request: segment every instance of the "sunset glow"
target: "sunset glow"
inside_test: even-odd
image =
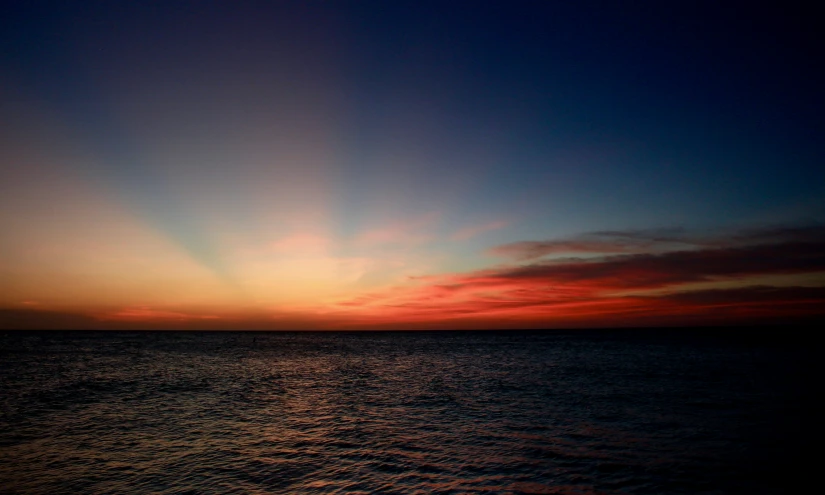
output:
[[[671,63],[650,47],[648,29],[616,46],[607,27],[603,42],[567,29],[569,13],[480,12],[477,18],[449,8],[411,12],[387,8],[393,33],[367,9],[280,3],[262,13],[218,1],[193,12],[171,6],[154,11],[112,3],[83,14],[23,9],[3,29],[5,52],[0,80],[0,328],[383,329],[522,328],[720,324],[815,320],[825,316],[825,164],[815,122],[797,109],[822,105],[780,93],[749,100],[747,94],[760,94],[765,64],[719,74],[708,68],[685,89],[681,82],[697,68],[679,65],[705,48],[673,42]],[[552,51],[561,38],[567,52]]]

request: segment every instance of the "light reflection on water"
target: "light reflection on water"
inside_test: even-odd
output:
[[[799,382],[796,351],[691,338],[592,334],[488,333],[37,333],[8,333],[2,336],[0,396],[0,492],[17,493],[530,493],[557,494],[664,493],[774,493],[762,474],[765,469],[788,470],[789,450],[800,447],[801,409],[807,397]]]

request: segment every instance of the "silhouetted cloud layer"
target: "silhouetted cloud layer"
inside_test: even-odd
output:
[[[217,315],[137,306],[94,316],[33,310],[0,310],[0,328],[122,328],[229,329],[486,328],[663,325],[687,325],[770,322],[806,322],[825,318],[825,230],[821,226],[744,230],[725,236],[697,236],[678,231],[598,232],[570,240],[510,244],[503,250],[529,262],[455,274],[410,277],[408,283],[367,293],[327,306],[286,313]],[[561,248],[590,255],[551,259],[535,259],[538,252],[563,252]],[[627,252],[647,247],[650,252]],[[581,244],[583,237],[596,244]]]
[[[543,322],[549,325],[579,322],[598,325],[645,324],[669,324],[747,320],[762,317],[808,317],[825,315],[825,287],[795,286],[767,286],[753,283],[761,276],[823,276],[820,281],[825,284],[825,229],[813,226],[742,231],[726,236],[691,236],[680,230],[664,231],[596,232],[573,239],[508,244],[491,250],[521,260],[534,260],[529,263],[438,277],[419,277],[411,286],[363,296],[343,303],[343,307],[369,309],[380,316],[363,321],[422,321],[438,317],[515,324],[526,322]],[[535,260],[549,253],[603,254],[598,256]]]
[[[653,230],[618,231],[601,231],[584,234],[572,238],[540,241],[524,241],[509,243],[491,248],[488,253],[522,261],[534,259],[553,254],[586,253],[620,253],[641,252],[655,247],[678,246],[691,243],[683,238],[683,229],[659,229]]]
[[[756,244],[795,242],[825,242],[825,227],[816,225],[811,226],[777,227],[743,230],[727,235],[690,234],[682,228],[615,231],[599,231],[582,234],[575,237],[540,241],[523,241],[504,244],[489,249],[487,253],[520,261],[528,261],[555,254],[582,254],[587,253],[602,254],[625,253],[641,253],[690,248],[746,246]]]

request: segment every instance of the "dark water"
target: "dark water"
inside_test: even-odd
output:
[[[6,333],[0,339],[0,493],[539,493],[543,494],[786,493],[804,476],[801,450],[811,445],[811,366],[803,347],[697,336],[691,333],[483,333]]]

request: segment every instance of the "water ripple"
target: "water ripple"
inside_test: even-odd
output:
[[[580,335],[525,333],[365,334],[121,333],[11,333],[4,334],[0,351],[0,454],[0,490],[4,493],[256,493],[480,493],[546,494],[773,493],[759,471],[776,465],[795,441],[788,440],[800,418],[794,414],[807,398],[791,385],[794,355],[774,349]]]

